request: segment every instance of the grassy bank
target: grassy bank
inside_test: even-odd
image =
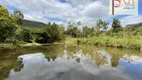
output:
[[[124,48],[129,49],[133,49],[140,50],[140,49],[142,46],[142,39],[138,38],[121,38],[113,37],[103,36],[99,36],[101,37],[95,37],[85,38],[81,38],[77,39],[79,40],[81,44],[88,44],[102,46],[111,47]]]
[[[9,43],[4,42],[6,43],[0,43],[0,48],[10,48],[11,49],[19,47],[24,47],[37,46],[42,46],[42,44],[36,43],[31,43],[21,42],[11,43],[13,42]]]
[[[109,47],[113,47],[127,49],[131,49],[140,50],[142,47],[142,39],[140,38],[120,38],[116,37],[102,36],[98,36],[100,37],[96,37],[82,38],[77,38],[67,37],[66,39],[59,42],[55,42],[54,44],[64,44],[73,45],[77,45],[78,43],[80,44],[91,45],[102,46]],[[50,45],[48,44],[44,44],[34,43],[36,42],[32,43],[18,42],[16,44],[10,43],[0,43],[0,48],[10,48],[23,47],[38,46]]]
[[[18,46],[12,43],[0,43],[0,48],[12,48],[10,49],[15,48]]]
[[[57,44],[61,44],[65,43],[63,44],[73,45],[77,45],[78,40],[79,42],[79,44],[92,45],[100,46],[109,47],[119,48],[128,49],[140,50],[142,47],[142,39],[140,38],[120,38],[116,37],[102,36],[98,36],[100,37],[96,37],[82,38],[73,38],[69,37],[65,39],[65,41],[55,43]]]

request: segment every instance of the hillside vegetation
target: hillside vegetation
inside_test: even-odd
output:
[[[131,24],[127,25],[124,29],[126,30],[124,31],[130,31],[132,33],[130,34],[137,35],[142,35],[142,22],[140,23],[135,24]]]
[[[22,24],[23,22],[22,26],[24,26],[34,28],[40,28],[46,25],[46,24],[41,22],[33,21],[22,19]]]

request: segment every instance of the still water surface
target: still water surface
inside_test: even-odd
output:
[[[24,48],[20,48],[12,50],[2,49],[0,51],[0,79],[13,80],[142,80],[142,54],[136,51],[130,50],[125,50],[113,48],[104,48],[92,46],[79,46],[59,45],[54,45],[52,46],[36,47]]]

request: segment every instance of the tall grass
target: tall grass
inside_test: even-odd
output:
[[[90,44],[102,46],[113,47],[121,48],[132,49],[136,49],[140,50],[140,49],[142,46],[142,39],[130,38],[120,38],[116,37],[102,36],[98,36],[100,37],[94,37],[86,38],[82,38],[78,39],[80,40],[82,44]]]

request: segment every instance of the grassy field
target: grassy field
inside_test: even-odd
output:
[[[108,47],[114,47],[118,48],[131,49],[140,50],[142,47],[142,39],[140,38],[121,38],[115,37],[103,36],[99,36],[101,37],[97,37],[83,38],[72,38],[70,37],[66,38],[65,42],[63,43],[68,44],[73,44],[71,45],[76,44],[77,44],[77,42],[78,40],[80,44],[91,45],[103,46]]]
[[[115,47],[119,48],[134,49],[140,50],[140,49],[142,46],[142,39],[138,38],[121,38],[113,37],[103,36],[99,36],[101,37],[97,37],[83,38],[79,38],[79,41],[83,44],[100,45],[99,46]]]

